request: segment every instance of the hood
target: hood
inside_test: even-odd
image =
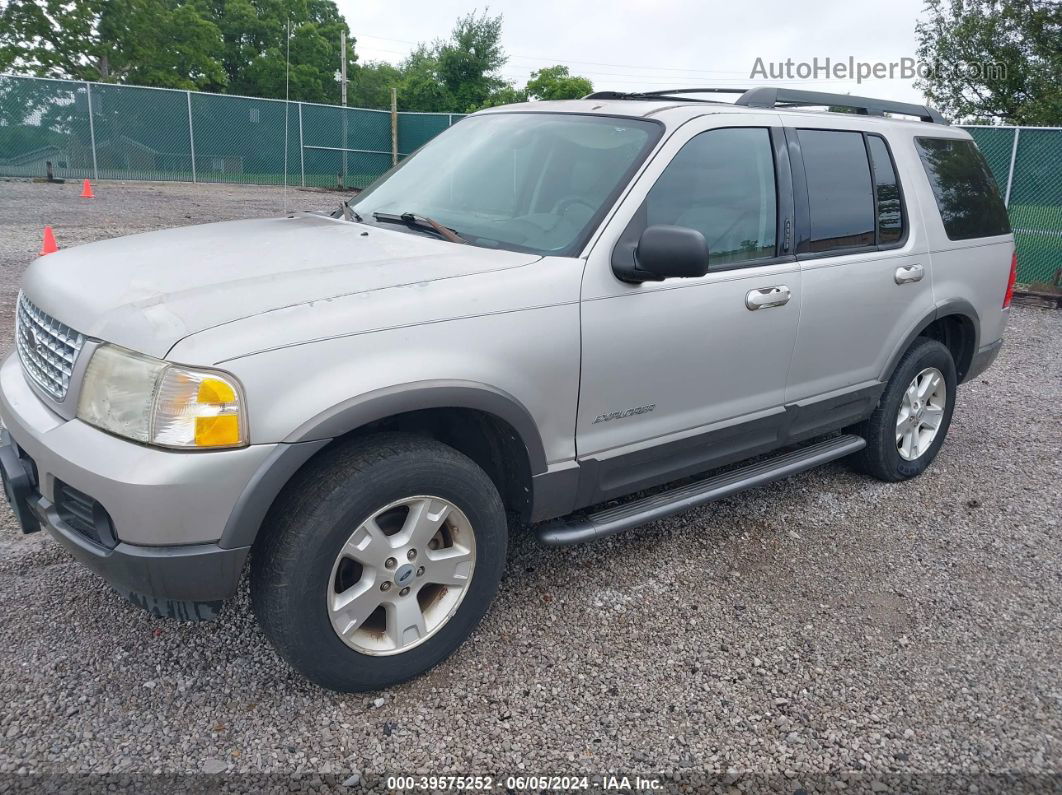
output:
[[[164,230],[97,242],[54,253],[33,262],[24,277],[24,292],[38,307],[81,333],[161,358],[180,339],[212,327],[269,311],[341,296],[522,266],[540,259],[537,255],[459,245],[407,232],[353,223],[311,213],[292,217],[226,222]]]

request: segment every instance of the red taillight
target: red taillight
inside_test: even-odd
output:
[[[1011,304],[1017,277],[1017,255],[1015,250],[1012,257],[1009,279],[1003,303],[1003,309],[1008,308]]]

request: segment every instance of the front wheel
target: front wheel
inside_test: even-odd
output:
[[[342,692],[384,688],[424,672],[452,653],[477,625],[495,595],[504,565],[507,535],[505,510],[494,483],[474,462],[452,448],[432,440],[398,434],[370,437],[330,451],[299,474],[273,509],[252,558],[251,593],[256,618],[276,649],[295,669],[322,686]]]
[[[881,480],[894,482],[912,478],[921,474],[935,458],[946,437],[955,403],[957,380],[955,365],[950,351],[940,342],[920,337],[903,356],[888,383],[872,416],[850,430],[866,439],[867,447],[854,456],[852,462],[857,469]]]

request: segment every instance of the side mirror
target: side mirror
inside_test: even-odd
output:
[[[653,225],[643,231],[633,252],[628,248],[623,252],[619,246],[613,256],[613,269],[619,279],[630,282],[659,281],[668,278],[694,278],[704,276],[709,270],[708,246],[702,233],[690,228],[666,225]]]

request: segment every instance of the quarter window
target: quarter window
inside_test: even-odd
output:
[[[905,221],[899,183],[889,151],[884,139],[875,135],[867,135],[867,147],[870,153],[874,180],[878,241],[879,245],[889,245],[900,241],[904,232]]]
[[[777,203],[773,155],[769,131],[765,128],[729,128],[709,131],[693,137],[673,159],[648,194],[645,206],[645,225],[665,224],[696,229],[704,235],[708,246],[710,266],[724,266],[775,256]]]
[[[811,240],[801,247],[803,253],[827,252],[832,250],[875,246],[875,212],[869,163],[862,133],[824,130],[800,129],[798,135],[806,176],[810,215]]]
[[[958,240],[1007,234],[1011,231],[1006,209],[984,158],[971,140],[956,139],[917,138],[916,143],[936,201],[948,239]]]

